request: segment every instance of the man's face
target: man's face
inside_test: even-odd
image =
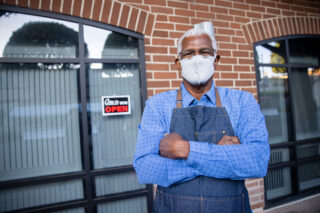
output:
[[[208,35],[204,34],[201,35],[191,36],[183,39],[182,44],[182,48],[180,58],[180,60],[178,60],[176,60],[176,64],[178,68],[178,69],[181,73],[181,66],[180,61],[181,60],[185,58],[188,57],[192,57],[194,53],[199,54],[201,53],[205,55],[206,54],[210,55],[211,54],[213,50],[211,40]],[[219,58],[215,61],[214,65],[216,66],[219,60]],[[190,55],[187,54],[190,53]]]

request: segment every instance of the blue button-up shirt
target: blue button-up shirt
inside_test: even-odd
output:
[[[169,91],[155,95],[147,100],[141,123],[138,129],[138,136],[134,161],[133,164],[138,176],[140,183],[146,183],[155,184],[163,186],[169,186],[175,183],[187,181],[201,175],[210,177],[227,179],[240,180],[248,178],[253,178],[262,177],[266,175],[270,152],[270,148],[268,142],[268,134],[265,124],[265,120],[257,103],[253,96],[249,92],[219,87],[217,87],[220,97],[222,105],[227,109],[235,135],[240,139],[241,145],[217,145],[212,143],[189,141],[190,145],[190,151],[187,159],[176,159],[176,160],[165,158],[159,155],[159,147],[160,141],[166,133],[170,133],[170,123],[173,110],[176,106],[176,100],[177,90]],[[202,105],[212,107],[216,107],[215,87],[213,82],[211,89],[198,101],[187,91],[182,82],[182,107],[187,107],[197,105]]]

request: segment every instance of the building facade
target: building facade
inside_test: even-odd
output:
[[[83,0],[0,0],[0,14],[1,81],[0,136],[1,165],[0,172],[0,211],[21,211],[40,212],[44,211],[83,212],[150,212],[153,198],[153,186],[139,184],[131,164],[133,159],[137,130],[141,117],[145,100],[152,95],[179,87],[182,79],[175,65],[178,39],[195,24],[204,21],[213,21],[219,53],[221,59],[214,76],[216,85],[250,92],[255,95],[265,116],[270,137],[271,155],[267,178],[245,180],[253,212],[262,212],[268,208],[320,192],[320,64],[320,1],[307,0]]]

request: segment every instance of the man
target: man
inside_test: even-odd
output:
[[[134,167],[141,183],[149,183],[158,185],[153,208],[154,212],[172,213],[183,212],[215,212],[219,213],[230,212],[251,212],[248,195],[243,179],[262,177],[266,175],[270,151],[265,121],[257,103],[251,94],[243,91],[215,87],[212,77],[220,58],[216,53],[217,47],[211,22],[205,22],[196,25],[180,38],[178,46],[178,57],[176,64],[183,77],[183,81],[178,91],[170,91],[155,95],[147,101],[138,133],[138,137],[134,163]]]

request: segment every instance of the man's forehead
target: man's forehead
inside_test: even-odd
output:
[[[200,34],[202,35],[195,35],[189,36],[183,39],[182,44],[182,49],[191,48],[204,48],[202,47],[212,48],[212,45],[211,40],[209,36],[205,34]]]

